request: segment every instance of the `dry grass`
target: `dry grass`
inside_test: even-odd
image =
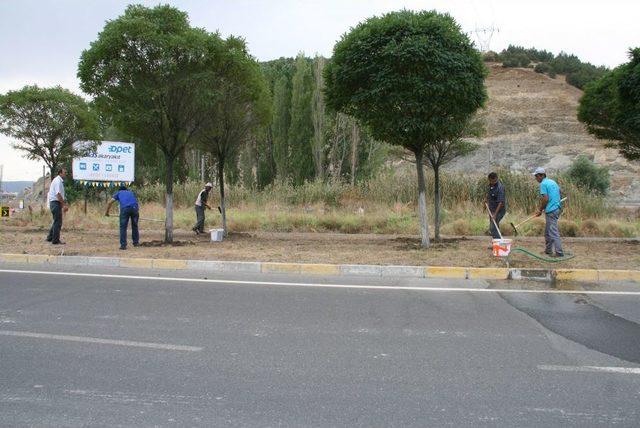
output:
[[[298,206],[285,205],[275,202],[260,206],[254,203],[242,203],[228,209],[228,230],[235,232],[337,232],[351,234],[386,234],[419,235],[419,223],[416,208],[412,204],[398,202],[390,207],[383,204],[356,204],[344,207],[331,207],[321,203]],[[617,237],[635,237],[640,235],[640,221],[636,218],[605,219],[601,220],[589,219],[576,222],[566,214],[560,222],[562,236]],[[479,208],[467,203],[452,209],[443,209],[442,214],[443,220],[441,228],[443,236],[487,236],[489,229],[489,217]],[[75,204],[65,216],[64,229],[75,231],[118,228],[117,207],[112,208],[112,217],[104,217],[104,205],[90,204],[87,216],[83,213],[80,205]],[[148,230],[163,230],[165,213],[163,206],[156,203],[145,203],[140,210],[141,222]],[[36,210],[32,216],[24,212],[5,222],[9,225],[27,227],[49,227],[51,220],[49,212]],[[192,208],[175,208],[174,213],[174,228],[189,230],[195,222],[195,214]],[[536,218],[519,227],[519,236],[542,236],[544,232],[544,218]],[[503,235],[512,237],[513,231],[509,223],[516,223],[528,214],[509,212],[500,225]],[[218,211],[207,211],[206,227],[212,228],[220,226],[221,218]]]

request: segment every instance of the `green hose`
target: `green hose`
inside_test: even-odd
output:
[[[572,253],[565,252],[563,257],[552,258],[546,257],[541,256],[530,251],[524,248],[518,247],[510,251],[512,252],[510,253],[521,252],[529,256],[544,262],[553,263],[557,263],[571,259],[575,257]]]

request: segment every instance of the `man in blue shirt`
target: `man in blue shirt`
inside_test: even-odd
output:
[[[558,223],[561,212],[561,190],[557,183],[551,179],[547,178],[545,169],[540,167],[535,170],[533,174],[540,185],[540,201],[538,210],[535,215],[540,217],[544,211],[546,219],[545,236],[545,254],[552,255],[555,248],[555,257],[563,257],[564,255],[560,238]]]
[[[114,194],[111,200],[108,204],[105,215],[109,217],[109,212],[112,204],[117,200],[120,204],[120,250],[126,250],[127,243],[126,236],[129,219],[131,219],[133,246],[139,246],[139,232],[138,228],[139,212],[139,205],[134,193],[124,185],[121,185],[119,191]]]

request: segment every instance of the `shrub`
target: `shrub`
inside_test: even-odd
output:
[[[499,57],[497,53],[493,51],[488,51],[483,53],[483,60],[486,62],[495,62],[499,61]]]
[[[578,236],[579,227],[575,222],[567,220],[560,220],[558,225],[561,236],[574,237]]]
[[[551,68],[548,63],[539,63],[534,67],[534,71],[537,73],[543,73],[541,74],[548,73],[551,69]]]
[[[616,237],[620,238],[627,237],[634,237],[634,232],[632,228],[625,226],[613,221],[606,223],[604,230],[604,235],[608,237]]]
[[[609,171],[607,167],[599,167],[585,156],[579,156],[572,164],[566,174],[568,179],[575,184],[579,188],[595,192],[601,195],[605,195],[609,189],[610,183]]]
[[[545,229],[545,220],[541,218],[535,218],[529,222],[524,231],[527,236],[537,236],[544,235]]]
[[[527,55],[519,53],[515,54],[509,54],[501,56],[503,63],[503,67],[507,68],[516,67],[528,67],[531,62]]]
[[[602,231],[599,225],[596,221],[591,219],[586,219],[588,220],[583,221],[580,228],[580,235],[585,236],[593,237],[602,235]]]
[[[461,219],[457,219],[452,225],[452,230],[455,235],[465,236],[471,234],[471,229],[469,224],[467,220]]]
[[[607,69],[602,67],[596,67],[590,64],[583,64],[579,70],[567,74],[566,79],[567,83],[580,89],[584,89],[587,84],[599,79],[607,72]]]

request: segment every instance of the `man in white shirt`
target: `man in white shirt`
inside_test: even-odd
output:
[[[58,175],[52,180],[48,195],[48,200],[53,219],[53,222],[46,240],[55,245],[66,244],[60,240],[60,232],[62,225],[62,213],[68,211],[68,205],[66,204],[65,197],[64,186],[63,181],[67,173],[66,168],[62,167],[59,170]]]

